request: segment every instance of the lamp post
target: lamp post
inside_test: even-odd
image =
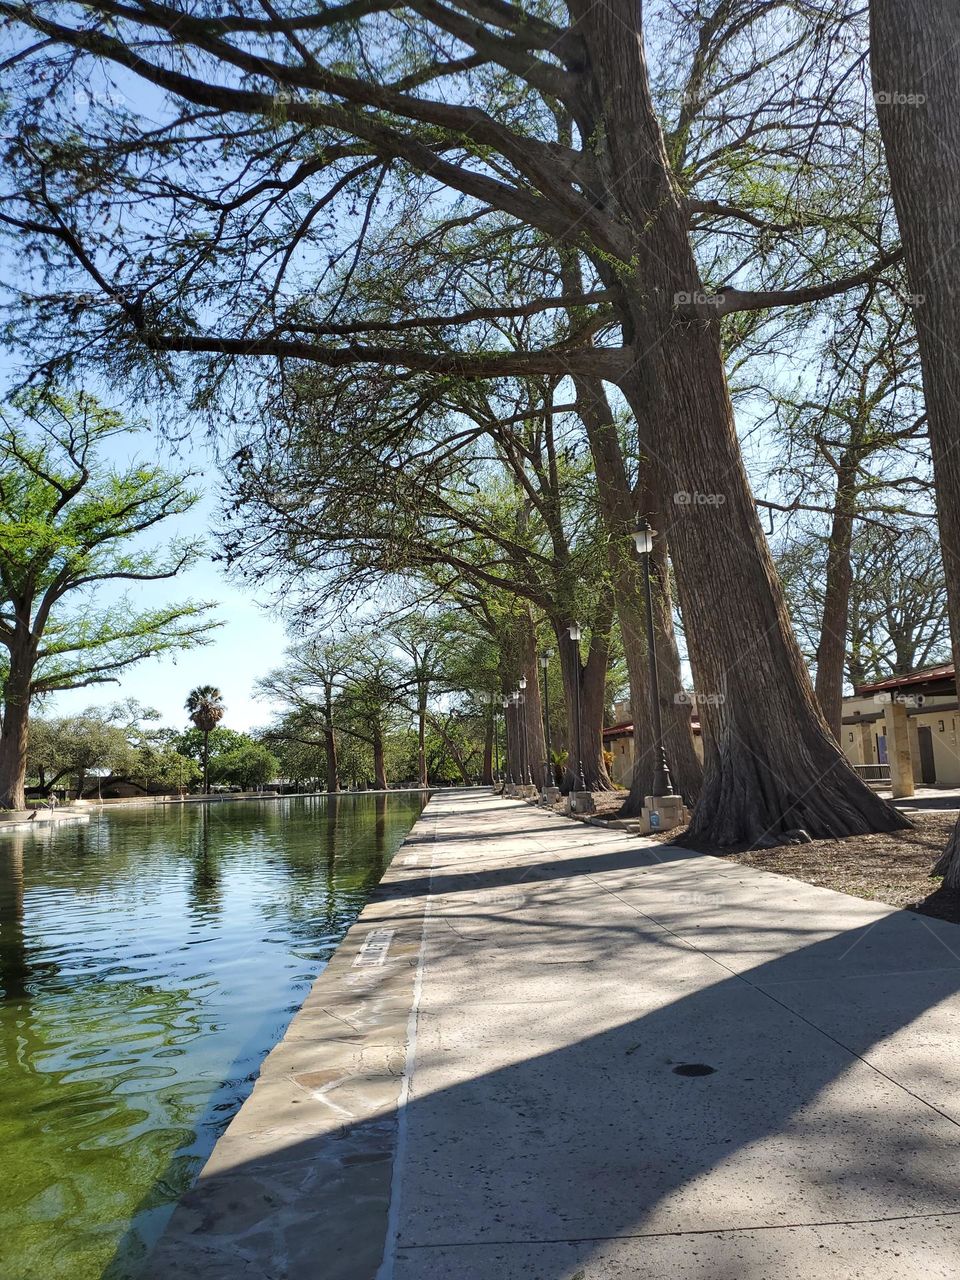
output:
[[[548,675],[549,663],[554,651],[547,649],[540,655],[539,662],[543,675],[545,743],[546,755],[544,766],[544,787],[548,790],[553,784],[551,761],[552,757],[550,727]]]
[[[664,748],[658,670],[653,620],[650,566],[650,557],[656,532],[643,517],[639,522],[633,536],[637,552],[642,558],[644,569],[647,637],[651,708],[656,746],[656,762],[653,787],[653,797],[671,796],[675,794]]]
[[[524,755],[524,747],[520,703],[520,694],[515,690],[511,696],[514,710],[514,739],[516,747],[516,754],[517,766],[515,771],[517,784],[522,787],[524,783],[525,766]]]
[[[578,623],[573,623],[568,626],[568,633],[573,646],[574,669],[576,678],[576,750],[577,758],[574,772],[575,790],[586,791],[586,784],[584,776],[582,758],[582,721],[581,698],[581,670],[579,644],[581,637],[581,629]]]

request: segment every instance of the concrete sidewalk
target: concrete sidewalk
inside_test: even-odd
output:
[[[875,1280],[960,1276],[960,931],[956,926],[700,855],[581,825],[476,791],[435,795],[369,904],[290,1027],[155,1254],[151,1276],[321,1280],[579,1280],[613,1277],[749,1280],[863,1276]]]

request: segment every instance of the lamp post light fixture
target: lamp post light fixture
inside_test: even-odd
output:
[[[554,655],[552,650],[546,648],[539,658],[539,664],[543,673],[544,718],[546,759],[544,765],[544,789],[550,789],[554,783],[552,772],[552,759],[549,704],[549,692],[548,671],[550,660]]]
[[[582,757],[582,741],[581,668],[579,646],[581,635],[581,629],[578,623],[573,623],[568,626],[568,634],[574,647],[573,657],[576,680],[576,766],[574,772],[574,790],[586,791],[586,785],[583,768]]]
[[[523,754],[518,699],[518,694],[514,691],[508,695],[512,715],[514,758],[514,764],[512,770],[512,782],[521,787],[523,783]]]
[[[664,748],[658,669],[653,618],[650,563],[656,532],[645,518],[640,518],[632,536],[638,553],[642,558],[644,570],[647,639],[651,706],[655,739],[656,761],[653,788],[653,797],[671,796],[675,794]]]

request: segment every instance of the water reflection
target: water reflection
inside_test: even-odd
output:
[[[6,999],[22,999],[26,994],[30,968],[26,953],[23,923],[23,833],[11,831],[4,847],[0,846],[0,986]]]
[[[386,825],[386,810],[387,796],[382,794],[375,797],[376,814],[375,823],[375,846],[378,854],[382,855],[385,847]]]
[[[211,851],[210,826],[210,810],[208,805],[180,806],[181,829],[189,830],[190,843],[193,850],[193,871],[190,910],[194,917],[202,920],[217,915],[221,904],[221,878],[217,843]]]
[[[217,1136],[248,1091],[261,1061],[360,908],[419,810],[419,798],[400,796],[187,806],[129,811],[54,832],[7,833],[0,841],[0,1072],[0,1143],[5,1171],[0,1184],[0,1279],[5,1280],[129,1280],[181,1191],[190,1183]]]

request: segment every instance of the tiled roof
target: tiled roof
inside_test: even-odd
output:
[[[605,727],[602,732],[604,737],[608,736],[612,737],[623,736],[632,736],[634,727],[632,722],[623,722],[607,727]]]
[[[603,728],[602,733],[602,737],[611,737],[632,736],[634,729],[633,722],[624,722]],[[691,729],[695,734],[700,733],[701,726],[698,717],[692,715],[691,720]]]
[[[857,687],[856,691],[858,695],[884,690],[896,689],[907,686],[929,683],[939,681],[950,681],[955,679],[955,668],[953,663],[948,663],[889,678],[882,681],[866,684]]]

